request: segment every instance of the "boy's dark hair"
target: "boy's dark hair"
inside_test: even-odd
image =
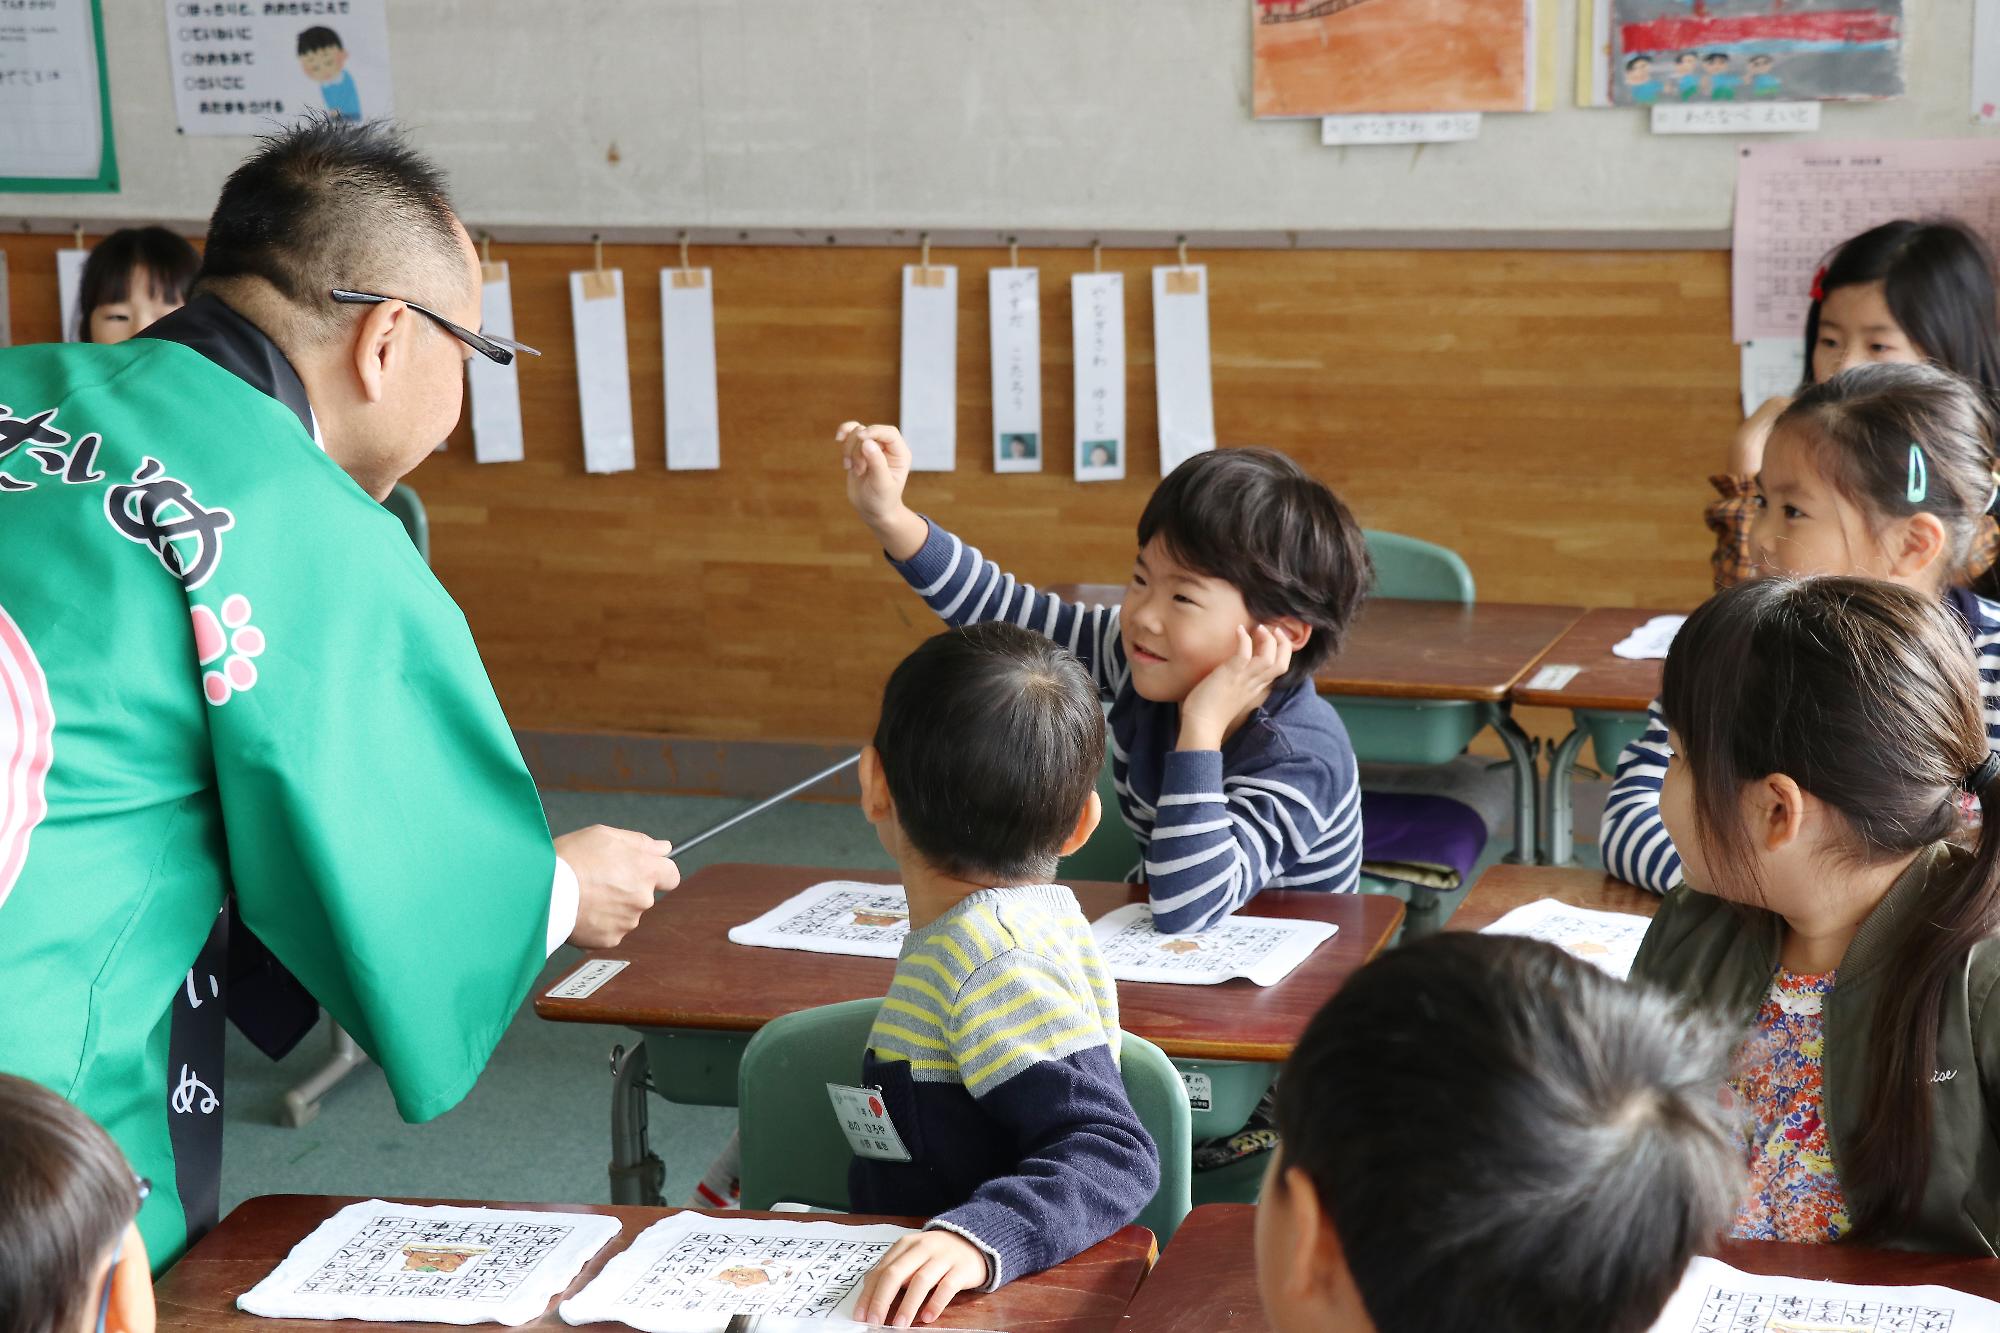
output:
[[[90,341],[89,314],[99,306],[131,300],[136,275],[143,271],[152,293],[162,303],[177,304],[185,300],[202,258],[186,239],[163,227],[149,226],[141,228],[121,228],[104,237],[92,250],[84,266],[79,285],[77,335],[83,341]]]
[[[1373,571],[1362,530],[1337,495],[1284,454],[1266,447],[1242,447],[1200,452],[1180,464],[1155,489],[1138,521],[1137,538],[1142,550],[1157,534],[1176,561],[1197,573],[1224,580],[1237,589],[1251,615],[1261,621],[1292,615],[1313,628],[1311,639],[1294,655],[1281,687],[1307,679],[1336,652],[1371,583]]]
[[[1629,58],[1624,66],[1628,71],[1635,68],[1642,64],[1650,65],[1652,62],[1650,57],[1643,55],[1636,55]]]
[[[1898,218],[1847,239],[1829,258],[1820,284],[1821,296],[1842,287],[1881,281],[1886,302],[1898,325],[1930,361],[1973,382],[1990,397],[2000,393],[2000,335],[1993,265],[1983,240],[1962,224],[1946,217],[1921,221]],[[1812,381],[1812,354],[1818,339],[1821,301],[1811,303],[1805,326],[1805,377]]]
[[[1983,722],[1980,679],[1963,623],[1940,601],[1899,585],[1860,577],[1752,580],[1716,595],[1695,612],[1677,635],[1665,663],[1661,703],[1692,785],[1694,837],[1707,855],[1719,895],[1754,904],[1763,900],[1741,804],[1743,784],[1783,773],[1838,814],[1848,836],[1847,856],[1860,865],[1889,864],[1944,839],[1960,829],[1960,785],[1984,762],[1990,746]],[[1977,793],[1984,817],[1975,858],[1961,882],[1934,888],[1894,941],[1881,975],[1894,978],[1870,1029],[1862,1131],[1840,1146],[1839,1171],[1859,1236],[1892,1228],[1917,1211],[1929,1173],[1933,1076],[1943,992],[1975,943],[2000,933],[2000,781]]]
[[[944,874],[1002,885],[1048,882],[1054,878],[1059,848],[1072,831],[1097,781],[1106,743],[1100,697],[1086,670],[1070,653],[1039,634],[1006,623],[984,623],[941,633],[919,646],[890,675],[874,740],[903,833],[927,861]]]
[[[1728,63],[1730,59],[1729,54],[1722,52],[1710,52],[1704,58],[1704,62],[1719,62]]]
[[[290,333],[309,345],[330,340],[356,316],[328,295],[334,287],[361,290],[446,308],[465,295],[472,280],[441,171],[407,144],[400,130],[379,121],[356,125],[331,114],[317,114],[262,140],[262,147],[229,176],[212,217],[196,290],[226,289],[247,278],[267,281],[289,303]]]
[[[1641,1333],[1653,1324],[1692,1258],[1731,1217],[1740,1183],[1740,1155],[1721,1096],[1734,1037],[1719,1025],[1681,1012],[1654,990],[1629,986],[1543,942],[1516,937],[1446,931],[1382,955],[1357,972],[1313,1019],[1278,1081],[1276,1114],[1282,1166],[1302,1168],[1324,1205],[1365,1308],[1379,1333],[1474,1329],[1490,1333]]]
[[[344,46],[337,32],[326,26],[314,26],[301,32],[298,39],[297,54],[302,57],[327,48],[338,48],[344,50]]]
[[[1942,566],[1954,576],[1963,568],[1993,499],[1996,416],[1986,395],[1965,379],[1932,365],[1880,363],[1857,366],[1804,389],[1774,424],[1802,444],[1818,470],[1838,492],[1876,521],[1930,513],[1944,526],[1948,545]],[[1910,499],[1911,446],[1921,450],[1926,484],[1921,499]]]
[[[134,1178],[124,1157],[105,1132],[64,1098],[28,1080],[0,1073],[0,1333],[66,1333],[82,1324],[100,1290],[94,1285],[98,1265],[107,1258],[135,1214],[138,1202]]]

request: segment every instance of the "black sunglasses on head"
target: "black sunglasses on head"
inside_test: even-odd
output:
[[[472,332],[419,304],[400,298],[343,289],[332,289],[330,295],[337,303],[370,305],[399,300],[409,308],[427,317],[482,355],[501,366],[511,365],[517,353],[540,356],[537,349],[512,339]]]

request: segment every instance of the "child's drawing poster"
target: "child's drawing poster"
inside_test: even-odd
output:
[[[394,107],[384,0],[343,0],[338,4],[187,5],[186,0],[166,0],[168,51],[178,124],[189,135],[242,136],[265,134],[312,113],[358,123],[392,117]]]
[[[1904,0],[1609,0],[1606,95],[1612,104],[1649,106],[1663,103],[1872,99],[1900,96],[1904,91]]]
[[[1258,118],[1312,117],[1332,114],[1382,112],[1525,111],[1534,108],[1535,0],[1251,0],[1253,27],[1253,111]]]

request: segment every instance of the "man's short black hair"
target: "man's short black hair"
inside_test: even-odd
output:
[[[198,285],[203,290],[249,277],[266,281],[295,309],[295,331],[310,342],[327,341],[352,318],[354,307],[335,306],[328,293],[335,288],[356,289],[447,308],[463,296],[472,281],[441,170],[409,145],[398,128],[382,121],[356,125],[331,114],[317,114],[262,140],[262,147],[229,176],[211,219]]]
[[[302,31],[298,39],[297,54],[302,57],[327,48],[336,48],[344,50],[344,46],[337,32],[326,26],[315,26]]]
[[[1059,852],[1095,786],[1104,755],[1105,727],[1098,691],[1078,659],[1047,638],[1008,623],[984,623],[944,632],[919,645],[890,675],[874,740],[903,833],[928,863],[945,874],[1003,885],[1049,882],[1054,876]]]
[[[1515,1333],[1587,1328],[1594,1333],[1640,1333],[1652,1326],[1692,1258],[1732,1216],[1741,1180],[1741,1157],[1721,1098],[1734,1038],[1722,1024],[1685,1013],[1658,991],[1625,984],[1548,944],[1519,937],[1445,931],[1382,955],[1355,974],[1313,1019],[1278,1081],[1276,1115],[1284,1167],[1301,1167],[1325,1207],[1364,1305],[1378,1333],[1429,1333],[1450,1328]]]
[[[1226,581],[1239,591],[1251,615],[1261,621],[1283,616],[1298,617],[1315,631],[1306,645],[1294,655],[1283,685],[1304,680],[1334,655],[1373,578],[1362,530],[1338,495],[1284,454],[1268,448],[1247,447],[1203,451],[1180,464],[1156,487],[1139,520],[1137,534],[1142,550],[1157,534],[1176,561],[1197,573]]]

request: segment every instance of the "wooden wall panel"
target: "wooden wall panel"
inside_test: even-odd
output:
[[[509,715],[518,726],[837,741],[866,735],[887,669],[932,626],[927,613],[885,566],[846,504],[830,441],[842,418],[895,419],[900,267],[914,251],[789,248],[717,248],[694,257],[715,270],[724,468],[718,473],[667,473],[664,464],[657,269],[676,260],[673,247],[607,247],[606,264],[625,268],[639,471],[610,477],[583,474],[565,273],[591,263],[588,246],[508,246],[519,333],[546,353],[523,364],[526,462],[478,467],[464,428],[411,478],[431,510],[436,571],[464,608]],[[1487,598],[1682,608],[1706,595],[1705,482],[1737,421],[1735,352],[1729,340],[1727,254],[1710,252],[1249,251],[1195,255],[1210,266],[1217,425],[1224,441],[1280,446],[1335,486],[1369,526],[1400,530],[1459,549]],[[1001,477],[990,471],[985,269],[1007,262],[998,250],[939,252],[960,266],[959,471],[916,476],[911,499],[1032,582],[1122,578],[1131,557],[1133,523],[1156,477],[1149,267],[1168,254],[1113,251],[1103,262],[1127,274],[1131,477],[1082,486],[1060,473]],[[1088,251],[1024,253],[1043,270],[1044,416],[1051,453],[1066,459],[1071,437],[1069,275],[1090,266]],[[54,336],[53,237],[6,240],[17,340]]]

